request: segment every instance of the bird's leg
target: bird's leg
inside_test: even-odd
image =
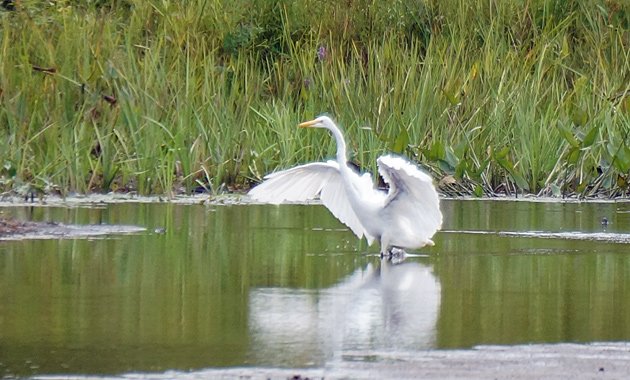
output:
[[[392,264],[399,264],[401,263],[406,259],[407,255],[406,251],[404,249],[396,247],[392,247],[390,251],[390,257],[389,259]]]
[[[395,265],[404,262],[407,256],[406,252],[402,249],[396,248],[396,252],[391,255],[389,259],[390,262]]]
[[[390,252],[390,257],[394,258],[397,257],[402,257],[406,256],[406,252],[404,249],[396,247],[392,247],[389,252]]]
[[[388,240],[384,239],[381,239],[380,243],[381,249],[380,254],[380,258],[382,259],[389,256],[390,254],[390,248],[391,248],[388,243]]]
[[[381,250],[381,259],[386,258],[394,264],[396,264],[400,263],[406,259],[407,255],[407,254],[405,250],[404,249],[392,246]]]

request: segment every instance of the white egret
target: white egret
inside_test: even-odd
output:
[[[321,116],[316,119],[299,124],[299,127],[325,128],[331,132],[336,141],[337,146],[336,161],[309,163],[267,175],[262,183],[250,190],[249,195],[255,200],[268,203],[279,204],[285,201],[293,202],[313,199],[318,196],[333,215],[351,229],[360,240],[364,236],[370,246],[374,240],[380,240],[381,256],[391,255],[405,248],[414,249],[434,244],[431,238],[441,228],[442,220],[438,195],[430,177],[415,165],[400,157],[389,155],[380,156],[377,161],[379,173],[389,186],[388,192],[375,188],[370,173],[359,174],[347,164],[346,145],[341,131],[329,117]]]

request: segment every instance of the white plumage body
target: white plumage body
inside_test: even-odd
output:
[[[346,164],[346,147],[341,132],[328,117],[322,116],[310,122],[302,123],[301,127],[322,127],[331,131],[337,142],[337,161],[310,163],[267,175],[264,181],[249,192],[250,196],[257,201],[275,204],[286,202],[304,201],[318,197],[337,219],[349,227],[358,238],[366,238],[370,245],[375,239],[380,241],[382,255],[387,254],[392,247],[416,249],[426,245],[433,245],[431,238],[441,228],[442,216],[439,207],[439,198],[432,181],[431,177],[409,162],[401,157],[390,155],[380,156],[377,161],[379,173],[390,186],[387,192],[375,188],[370,173],[360,174]]]

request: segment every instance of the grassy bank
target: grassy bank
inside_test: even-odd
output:
[[[334,142],[322,131],[297,130],[296,124],[325,112],[335,117],[345,130],[356,162],[373,171],[376,157],[384,151],[397,151],[425,165],[435,176],[443,193],[481,195],[526,193],[561,196],[628,196],[630,187],[630,4],[625,0],[589,0],[577,2],[531,0],[513,1],[334,1],[192,0],[184,3],[169,1],[68,1],[44,2],[23,0],[7,3],[0,14],[0,191],[17,193],[35,189],[47,192],[137,191],[143,194],[173,194],[203,188],[214,192],[249,186],[269,171],[334,155]]]

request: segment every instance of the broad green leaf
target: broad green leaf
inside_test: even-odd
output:
[[[494,152],[495,159],[503,159],[507,157],[509,153],[509,146],[508,148],[507,146],[496,152]]]
[[[455,154],[453,150],[450,146],[447,146],[445,150],[445,158],[446,162],[448,162],[451,167],[454,168],[457,166],[460,161],[460,160]]]
[[[567,156],[567,163],[571,165],[576,165],[580,159],[581,153],[580,149],[576,147],[572,147],[569,152]]]
[[[577,138],[573,135],[572,131],[567,127],[560,123],[558,123],[557,126],[558,129],[563,138],[573,147],[578,148],[580,147],[580,143]]]
[[[576,125],[581,126],[585,125],[588,121],[589,117],[588,118],[588,113],[583,109],[576,106],[574,106],[571,110],[571,118],[572,122]]]
[[[529,190],[529,185],[528,183],[522,175],[515,170],[510,170],[512,171],[508,171],[510,175],[518,187],[525,190]]]
[[[608,153],[611,159],[611,161],[614,160],[615,157],[617,152],[617,147],[613,145],[613,144],[609,142],[606,146],[606,150]]]
[[[495,161],[503,168],[509,172],[513,170],[514,168],[513,164],[506,158],[508,157],[495,156]]]
[[[456,81],[445,84],[447,85],[441,90],[451,105],[457,105],[459,102],[459,93],[461,89],[461,80],[456,80]]]
[[[623,146],[618,149],[617,154],[614,159],[615,166],[619,171],[624,173],[630,170],[630,150],[627,146]]]
[[[431,146],[431,147],[427,153],[428,158],[432,161],[436,161],[444,159],[446,154],[445,153],[445,149],[444,144],[440,141],[435,141]]]
[[[454,167],[450,165],[447,161],[443,160],[439,159],[441,160],[437,160],[438,167],[443,171],[448,173],[452,173],[454,171]]]
[[[468,140],[464,139],[458,144],[457,144],[453,150],[453,152],[460,160],[465,156],[468,151],[469,147]]]
[[[595,141],[596,136],[597,138],[598,129],[599,129],[597,125],[595,125],[591,127],[591,128],[587,133],[582,141],[582,148],[586,148],[592,146]]]

